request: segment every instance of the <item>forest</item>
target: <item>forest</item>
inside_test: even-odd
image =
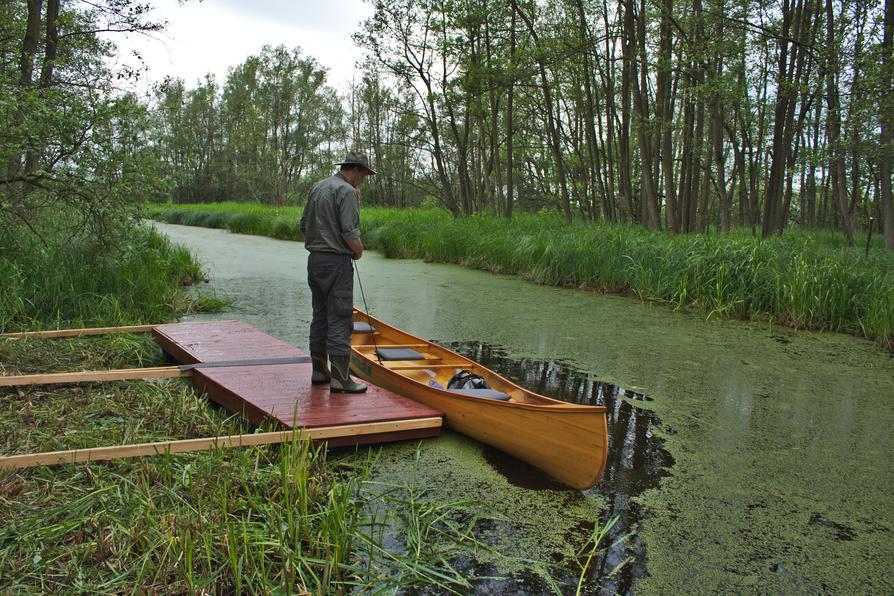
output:
[[[145,31],[160,27],[149,20],[144,6],[122,0],[102,5],[35,0],[5,4],[2,46],[3,108],[4,214],[27,221],[26,197],[39,190],[58,192],[77,204],[72,178],[103,186],[87,202],[145,201],[206,202],[230,200],[285,205],[302,205],[310,183],[331,171],[336,156],[351,144],[368,150],[381,173],[364,190],[367,204],[386,206],[441,205],[456,216],[485,212],[510,218],[514,210],[555,210],[569,220],[635,222],[652,229],[686,234],[743,226],[764,237],[794,226],[840,230],[851,243],[854,229],[883,228],[888,249],[894,249],[891,189],[891,158],[894,79],[892,72],[893,2],[816,0],[740,1],[551,0],[540,2],[410,0],[376,1],[374,13],[353,36],[368,54],[353,85],[342,93],[327,84],[326,69],[299,48],[267,47],[231,69],[223,82],[210,77],[194,88],[172,77],[156,85],[152,97],[138,97],[120,82],[135,73],[105,71],[115,45],[94,31]]]

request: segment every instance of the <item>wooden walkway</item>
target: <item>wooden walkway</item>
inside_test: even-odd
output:
[[[183,323],[154,326],[151,332],[162,348],[181,364],[225,362],[238,362],[238,366],[196,367],[192,376],[195,387],[215,402],[259,426],[264,423],[286,429],[345,426],[346,436],[327,438],[329,446],[356,445],[437,436],[440,432],[440,424],[432,425],[432,418],[443,419],[443,413],[373,385],[363,394],[330,394],[328,385],[311,386],[312,365],[308,362],[264,365],[263,361],[290,359],[310,359],[308,354],[247,324],[236,321],[217,323]],[[350,434],[352,425],[393,421],[396,430],[360,436]]]

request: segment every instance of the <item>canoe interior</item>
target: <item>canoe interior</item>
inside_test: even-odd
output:
[[[522,404],[565,407],[581,407],[541,395],[517,385],[478,363],[439,345],[424,341],[355,309],[354,321],[360,323],[372,323],[376,330],[374,333],[353,334],[352,339],[352,347],[359,353],[384,368],[397,373],[406,378],[431,388],[434,382],[435,387],[446,388],[450,380],[458,370],[467,370],[484,378],[491,389],[510,395],[509,404]],[[409,348],[423,355],[426,360],[377,361],[376,351],[380,348]],[[584,406],[588,408],[598,408],[602,406]],[[450,397],[460,397],[453,393]]]

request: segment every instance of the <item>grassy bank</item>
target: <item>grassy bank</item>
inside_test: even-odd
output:
[[[201,267],[186,249],[173,245],[163,236],[144,226],[132,226],[125,237],[105,246],[93,238],[56,234],[45,234],[41,237],[31,234],[0,236],[0,332],[49,328],[120,325],[166,321],[176,314],[195,306],[197,298],[184,291],[183,287],[203,278]]]
[[[742,230],[727,234],[669,236],[629,225],[568,223],[552,215],[520,214],[510,221],[485,217],[455,219],[439,210],[395,210],[367,208],[361,214],[365,245],[393,257],[416,257],[434,261],[455,263],[495,272],[518,275],[538,283],[637,295],[640,299],[700,308],[711,316],[769,318],[781,324],[797,328],[838,331],[867,337],[894,351],[894,255],[883,253],[878,235],[868,258],[860,248],[847,248],[840,234],[789,230],[784,236],[761,240]],[[300,239],[298,224],[300,209],[229,204],[152,206],[150,216],[166,222],[228,229],[234,232],[265,235],[283,239]],[[858,236],[858,246],[864,246],[866,238]]]
[[[0,498],[4,510],[0,539],[0,591],[171,592],[292,592],[306,588],[321,594],[352,580],[348,559],[358,527],[358,495],[366,467],[337,474],[326,466],[325,453],[298,438],[290,444],[269,448],[225,450],[176,456],[0,472]],[[3,391],[0,409],[0,426],[8,430],[0,441],[3,454],[244,433],[239,421],[212,407],[184,381],[107,384]],[[73,340],[0,340],[0,360],[8,373],[53,369],[91,368],[158,364],[159,351],[150,337],[125,335]]]

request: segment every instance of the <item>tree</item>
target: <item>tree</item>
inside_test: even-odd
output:
[[[894,203],[891,184],[892,174],[892,154],[894,154],[894,0],[885,0],[884,30],[881,48],[881,71],[878,102],[880,122],[880,196],[883,230],[885,241],[885,246],[888,251],[894,251]]]
[[[145,188],[140,179],[152,174],[140,168],[111,164],[108,160],[131,158],[135,153],[116,149],[114,145],[127,137],[107,138],[96,131],[112,132],[132,111],[132,101],[118,99],[113,91],[113,83],[134,73],[112,70],[104,58],[115,50],[113,43],[100,34],[124,31],[136,33],[159,30],[160,26],[145,19],[146,6],[125,0],[101,0],[88,5],[50,0],[29,0],[23,4],[3,3],[4,24],[10,24],[0,42],[4,59],[0,64],[0,119],[4,124],[0,137],[0,162],[6,166],[0,181],[2,226],[24,226],[36,234],[48,219],[69,230],[94,229],[98,239],[111,240],[121,211],[129,206],[133,198],[118,192],[112,180],[133,188]],[[17,54],[17,61],[7,59]]]

